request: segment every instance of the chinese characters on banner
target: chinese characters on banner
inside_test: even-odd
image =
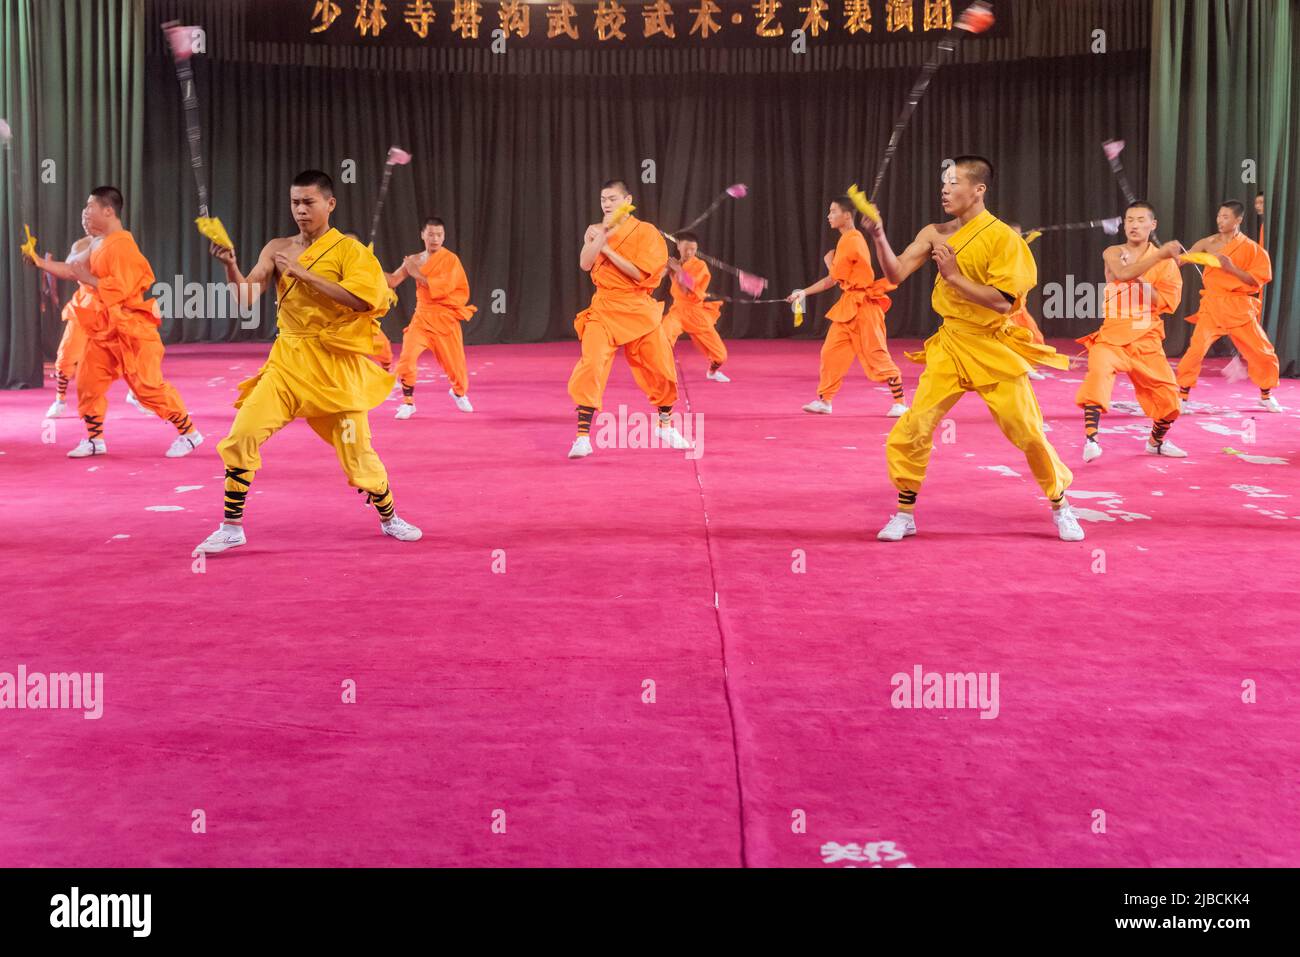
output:
[[[737,45],[787,42],[796,31],[825,43],[907,39],[950,30],[954,22],[954,0],[581,0],[293,0],[277,0],[299,8],[295,17],[259,16],[257,25],[249,24],[250,38],[278,40],[306,39],[334,43],[382,42],[452,46],[462,43],[484,45],[495,40],[538,46],[612,46],[675,43]],[[1011,0],[999,2],[999,21]],[[957,16],[970,0],[956,0]],[[301,32],[296,36],[286,35],[290,23]],[[275,3],[259,0],[259,13]],[[991,33],[1005,34],[1003,23]]]

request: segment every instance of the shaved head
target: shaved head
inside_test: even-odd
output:
[[[992,163],[987,158],[976,155],[964,155],[954,158],[954,166],[962,172],[968,180],[975,184],[991,187],[993,179],[994,172]]]

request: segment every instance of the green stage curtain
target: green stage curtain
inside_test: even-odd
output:
[[[1300,182],[1295,167],[1300,160],[1300,125],[1293,119],[1300,106],[1300,4],[1293,0],[1154,0],[1152,31],[1149,194],[1159,213],[1162,239],[1176,237],[1187,244],[1212,233],[1219,203],[1227,198],[1242,201],[1249,210],[1242,229],[1255,240],[1260,226],[1253,204],[1256,192],[1266,193],[1265,245],[1272,259],[1274,281],[1265,288],[1264,326],[1279,354],[1284,376],[1300,374],[1300,303],[1294,281],[1300,269],[1300,208],[1295,199]],[[1169,352],[1180,355],[1191,335],[1189,323],[1170,323]],[[1200,292],[1195,272],[1185,269],[1184,313],[1195,311]]]
[[[48,305],[42,311],[36,272],[22,265],[18,252],[25,216],[39,240],[39,249],[61,259],[81,232],[79,214],[91,189],[108,183],[122,188],[128,204],[123,217],[128,228],[138,229],[143,196],[144,0],[0,0],[0,52],[5,64],[0,89],[0,113],[13,127],[12,169],[5,163],[6,188],[0,192],[0,225],[7,240],[0,256],[0,310],[0,362],[6,387],[38,387],[41,382],[42,358],[52,356],[62,331],[58,313]],[[72,292],[66,286],[60,290],[63,302]]]

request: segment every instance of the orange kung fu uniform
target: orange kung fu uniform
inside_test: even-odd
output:
[[[178,391],[162,377],[163,344],[158,331],[161,321],[156,301],[144,298],[156,278],[130,232],[124,229],[108,234],[92,243],[88,267],[99,283],[89,292],[85,305],[72,300],[73,314],[88,338],[78,374],[78,408],[92,439],[102,437],[103,418],[107,408],[107,390],[115,379],[124,378],[142,406],[174,424],[182,435],[194,429]]]
[[[423,351],[430,349],[448,378],[451,389],[457,397],[467,395],[468,378],[461,323],[469,320],[477,308],[468,304],[470,292],[467,276],[457,255],[445,247],[429,255],[419,270],[423,281],[416,280],[417,307],[411,322],[404,331],[402,348],[397,368],[398,378],[409,396],[416,383],[418,358]]]
[[[1010,321],[1019,326],[1028,330],[1031,335],[1032,341],[1040,345],[1045,343],[1044,337],[1039,327],[1026,308],[1022,307],[1009,316]]]
[[[682,264],[682,270],[690,277],[692,284],[689,289],[681,285],[674,275],[670,288],[672,303],[664,318],[664,331],[672,348],[683,331],[689,335],[697,348],[710,362],[713,369],[720,367],[727,359],[727,350],[716,329],[722,305],[720,301],[706,301],[705,297],[711,278],[711,272],[703,260],[696,256]]]
[[[665,240],[654,226],[630,216],[608,236],[607,246],[637,267],[644,275],[639,280],[628,276],[602,253],[597,258],[589,274],[596,288],[590,307],[577,314],[574,325],[581,344],[581,356],[568,382],[569,395],[578,406],[599,409],[615,355],[621,346],[636,383],[654,405],[661,408],[673,406],[677,398],[677,378],[671,349],[662,326],[663,306],[650,295],[663,279],[668,257]]]
[[[62,336],[56,353],[55,368],[60,398],[65,394],[69,382],[74,378],[84,355],[87,339],[85,331],[76,319],[76,309],[93,309],[93,288],[79,283],[78,287],[72,298],[64,307],[61,314],[64,325]]]
[[[376,329],[373,335],[371,357],[386,371],[390,371],[393,360],[392,344],[381,329]]]
[[[876,279],[871,265],[869,248],[862,233],[855,229],[843,234],[837,244],[830,274],[839,284],[842,295],[825,316],[831,322],[820,355],[820,377],[818,396],[829,403],[841,388],[845,375],[856,357],[870,380],[880,382],[902,378],[888,351],[884,316],[891,304],[887,293],[896,287],[883,278]]]
[[[1095,405],[1108,413],[1115,377],[1120,372],[1127,373],[1134,387],[1136,397],[1146,415],[1155,420],[1173,421],[1180,414],[1177,385],[1162,346],[1165,334],[1162,316],[1174,312],[1180,304],[1183,284],[1177,263],[1171,259],[1162,259],[1136,279],[1123,282],[1107,282],[1104,292],[1104,323],[1097,332],[1077,340],[1088,349],[1088,371],[1075,399],[1080,407]]]
[[[1262,287],[1272,279],[1271,263],[1267,252],[1257,243],[1241,235],[1221,250],[1235,265],[1253,277],[1261,288],[1253,290],[1223,268],[1207,267],[1204,272],[1200,306],[1198,313],[1185,317],[1196,326],[1186,351],[1178,364],[1176,377],[1178,386],[1189,389],[1196,384],[1205,354],[1219,337],[1228,335],[1246,363],[1250,379],[1262,390],[1272,389],[1278,383],[1280,367],[1279,360],[1260,323]]]

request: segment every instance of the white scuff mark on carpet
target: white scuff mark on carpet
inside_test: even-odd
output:
[[[990,466],[979,466],[978,468],[982,470],[987,470],[1004,476],[1013,477],[1020,477],[1021,474],[1004,465],[994,465]]]
[[[1242,484],[1234,484],[1229,487],[1235,491],[1245,492],[1250,498],[1280,498],[1291,497],[1286,495],[1277,493],[1272,493],[1270,489],[1258,486]]]
[[[145,510],[159,512],[165,512],[180,511],[184,510],[182,507],[169,505],[148,506]]]

